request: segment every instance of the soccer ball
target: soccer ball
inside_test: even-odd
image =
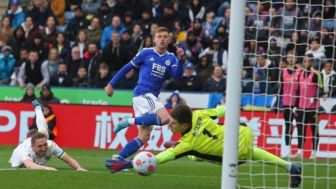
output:
[[[133,162],[133,167],[134,169],[139,175],[146,176],[150,175],[155,171],[157,164],[155,156],[152,153],[144,151],[139,153],[134,157]]]

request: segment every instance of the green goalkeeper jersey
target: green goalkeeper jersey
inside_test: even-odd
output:
[[[214,121],[216,119],[219,117],[224,116],[225,110],[225,106],[219,106],[213,109],[197,110],[193,112],[192,117],[192,126],[190,130],[183,134],[177,145],[166,150],[160,153],[156,157],[157,161],[159,164],[182,157],[188,155],[193,155],[197,157],[211,161],[220,163],[222,162],[223,144],[223,140],[225,135],[223,126]],[[252,133],[249,128],[245,127],[240,127],[239,134],[239,159],[247,159],[251,149],[253,142],[253,138]]]

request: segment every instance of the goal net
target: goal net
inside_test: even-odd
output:
[[[328,189],[336,188],[336,81],[335,64],[336,54],[335,47],[336,41],[335,0],[257,0],[247,2],[245,10],[245,26],[243,80],[241,102],[242,111],[240,121],[245,123],[253,130],[255,146],[266,150],[290,162],[294,162],[302,165],[302,182],[300,188],[309,189],[315,189],[319,188]],[[289,188],[289,173],[280,167],[268,165],[267,162],[261,163],[250,161],[240,166],[238,170],[238,187],[243,188]]]

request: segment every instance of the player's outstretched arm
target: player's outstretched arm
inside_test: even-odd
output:
[[[38,170],[46,170],[53,171],[57,171],[57,169],[52,167],[45,166],[37,164],[30,159],[26,159],[28,160],[24,160],[23,162],[25,166],[27,169]]]
[[[78,171],[87,171],[86,169],[82,168],[78,162],[66,153],[65,152],[61,158],[64,162],[65,162],[71,167],[75,170]]]
[[[105,88],[105,93],[109,96],[113,96],[113,86],[115,86],[121,78],[125,76],[127,72],[128,73],[131,69],[137,68],[131,63],[129,63],[125,65],[121,68],[107,85]]]
[[[183,68],[185,61],[185,57],[184,50],[182,48],[178,47],[176,51],[177,57],[177,62],[173,65],[172,66],[172,75],[174,80],[177,81],[181,79],[183,74]]]

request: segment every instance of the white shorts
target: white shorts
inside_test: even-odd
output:
[[[164,108],[164,106],[159,100],[157,97],[150,93],[147,93],[147,94],[134,97],[133,98],[133,107],[135,115],[135,117],[138,117],[143,115],[152,113],[156,113],[159,109]]]

